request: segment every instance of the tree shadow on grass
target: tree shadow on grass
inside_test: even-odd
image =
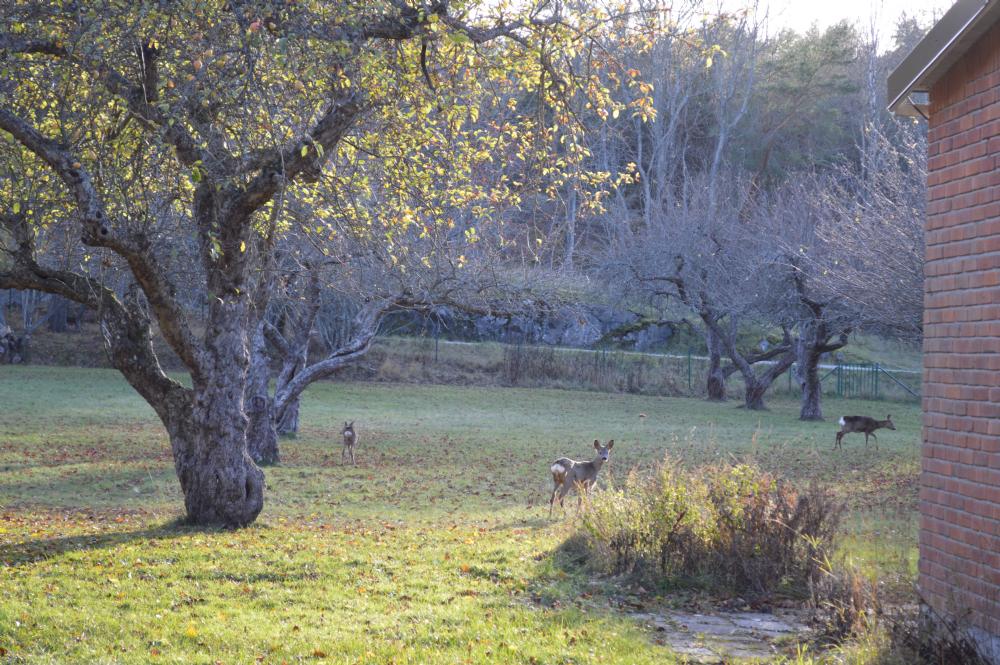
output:
[[[109,469],[94,465],[69,475],[59,474],[59,467],[37,466],[34,473],[29,474],[12,471],[7,474],[0,473],[0,505],[33,507],[64,512],[92,509],[96,510],[117,509],[121,507],[140,508],[166,501],[175,501],[180,492],[173,469],[149,469],[138,466]]]
[[[31,539],[13,543],[0,544],[0,567],[15,567],[34,564],[69,552],[98,550],[111,548],[137,541],[162,541],[185,537],[197,534],[211,534],[223,532],[225,528],[192,526],[181,517],[157,526],[152,526],[129,531],[116,531],[60,537]]]
[[[552,526],[555,522],[544,517],[538,517],[531,516],[527,517],[517,517],[501,522],[495,524],[488,528],[488,531],[495,532],[500,532],[514,530],[530,530],[535,531],[547,529]]]

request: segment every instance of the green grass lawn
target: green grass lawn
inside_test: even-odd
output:
[[[684,465],[746,457],[794,481],[831,483],[850,506],[845,552],[882,577],[905,581],[914,568],[920,416],[916,405],[827,400],[828,423],[800,423],[794,401],[775,401],[770,412],[758,413],[692,399],[644,397],[571,391],[324,382],[311,388],[304,397],[300,437],[282,442],[283,464],[267,469],[266,507],[254,527],[238,531],[197,530],[177,525],[182,506],[166,436],[152,412],[113,370],[2,367],[0,379],[0,650],[10,662],[357,663],[616,663],[675,662],[667,649],[594,590],[601,583],[557,565],[550,553],[572,530],[571,520],[547,520],[550,461],[559,455],[589,459],[593,438],[616,439],[612,463],[601,473],[612,480],[667,455]],[[880,433],[880,451],[864,448],[863,437],[851,434],[840,452],[830,450],[840,413],[883,416],[890,411],[899,430]],[[359,435],[357,468],[341,467],[339,428],[344,420],[355,420]]]

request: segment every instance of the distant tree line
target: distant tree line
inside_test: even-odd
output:
[[[652,87],[654,122],[644,122],[639,112],[597,122],[588,135],[593,167],[627,175],[611,181],[602,211],[583,222],[567,207],[551,211],[547,261],[592,275],[648,321],[685,320],[702,333],[710,362],[705,382],[708,399],[725,400],[725,382],[734,372],[742,375],[747,409],[764,409],[764,394],[776,378],[793,367],[802,392],[801,419],[822,419],[819,360],[845,346],[852,332],[862,330],[909,341],[921,335],[923,239],[926,161],[925,125],[894,118],[885,109],[884,78],[923,34],[913,19],[900,18],[891,48],[879,43],[875,29],[866,31],[844,23],[802,34],[786,31],[767,38],[752,8],[735,15],[702,21],[700,3],[675,4],[674,21],[688,12],[702,40],[715,46],[707,55],[690,51],[683,35],[665,32],[648,48],[625,57]],[[744,348],[750,330],[771,338]]]

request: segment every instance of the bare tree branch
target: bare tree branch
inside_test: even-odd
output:
[[[311,383],[326,377],[367,353],[375,339],[382,319],[395,303],[379,303],[362,309],[356,318],[355,325],[356,333],[348,342],[328,355],[325,359],[306,367],[285,385],[275,396],[275,413],[280,415],[287,404],[299,396]]]

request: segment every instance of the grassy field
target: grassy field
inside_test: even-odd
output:
[[[301,436],[283,442],[283,464],[267,469],[267,505],[255,526],[239,531],[198,530],[178,525],[181,501],[164,432],[148,407],[112,370],[3,366],[0,379],[0,662],[357,663],[618,663],[675,662],[673,656],[636,622],[611,607],[608,583],[562,567],[552,553],[572,529],[571,519],[547,520],[548,464],[559,454],[584,459],[594,438],[617,440],[607,477],[611,480],[668,455],[686,464],[745,457],[796,481],[831,483],[850,506],[845,553],[885,580],[905,587],[915,561],[915,482],[918,466],[920,415],[916,405],[827,401],[828,423],[800,423],[794,401],[773,401],[769,413],[754,413],[697,400],[551,390],[350,383],[320,383],[306,392]],[[880,435],[881,451],[867,450],[858,434],[847,437],[843,452],[831,452],[837,414],[882,414],[889,409],[899,430]],[[339,425],[352,418],[359,428],[358,467],[340,466]]]

